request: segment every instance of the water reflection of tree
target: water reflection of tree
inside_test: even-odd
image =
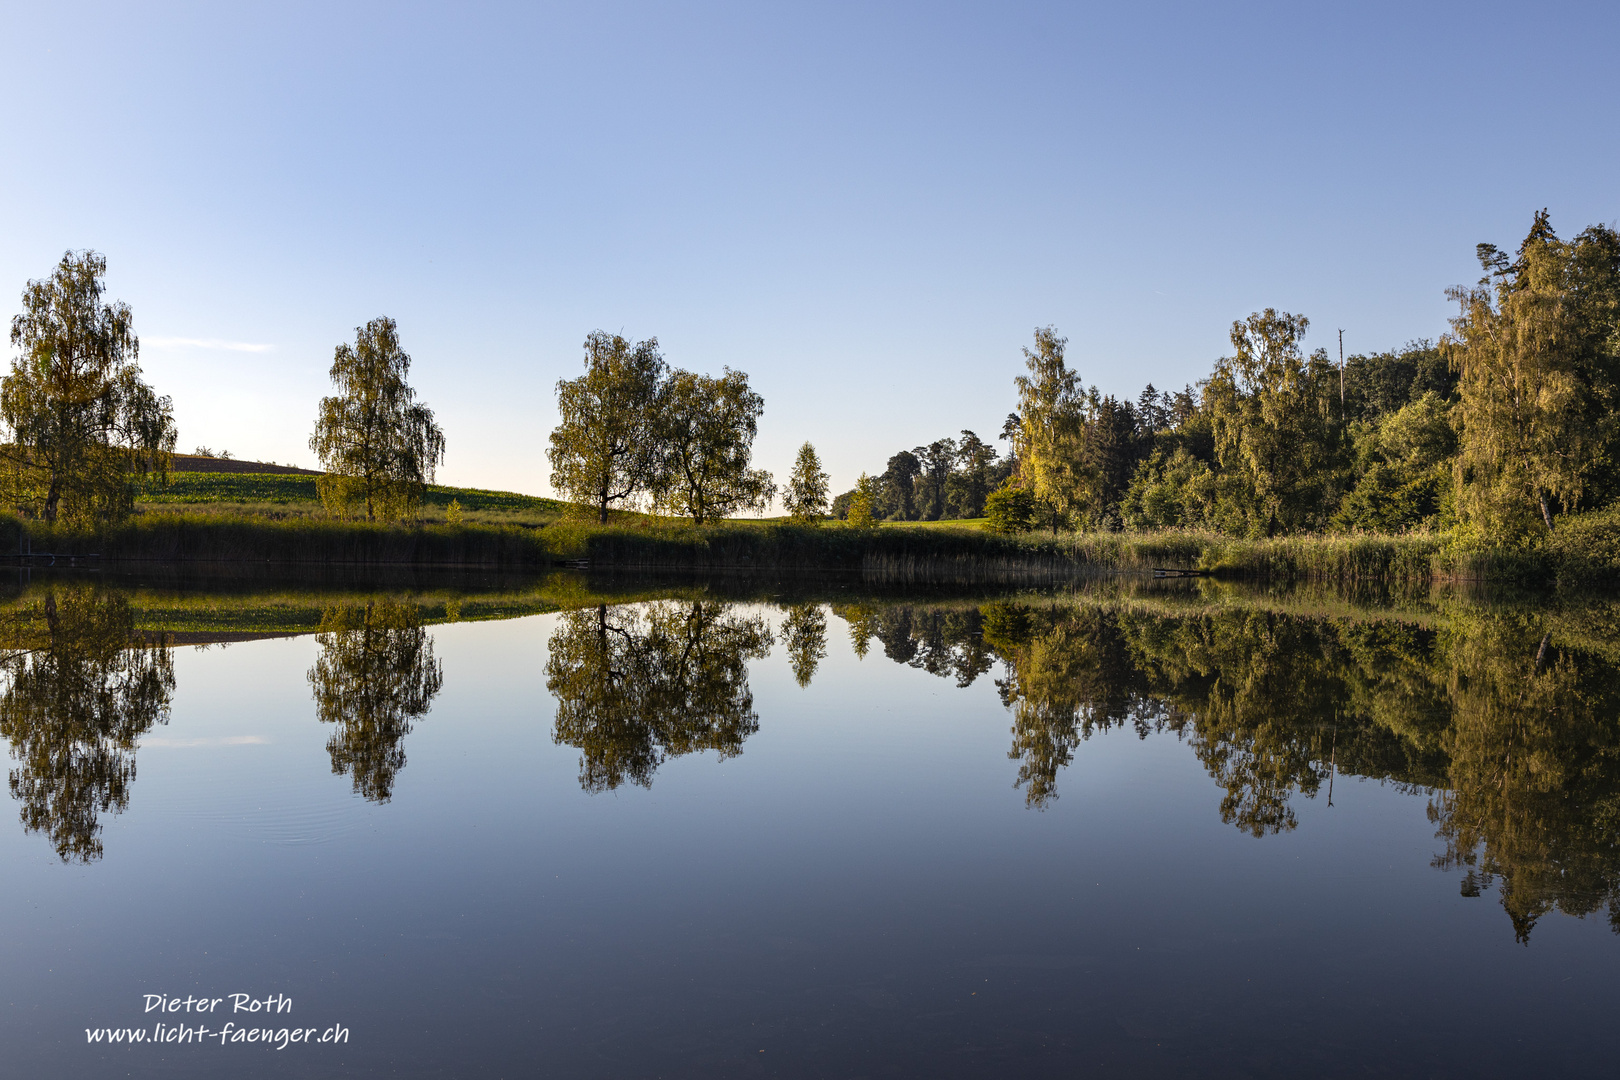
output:
[[[872,637],[880,640],[887,658],[952,680],[964,688],[992,669],[996,657],[983,638],[982,615],[977,608],[946,607],[942,608],[906,605],[877,606],[861,604],[834,605],[832,611],[848,624],[856,656],[866,657]]]
[[[870,650],[870,642],[876,634],[878,624],[876,607],[861,603],[832,604],[832,612],[847,623],[852,649],[858,659],[864,660]]]
[[[763,619],[729,611],[724,605],[709,601],[663,601],[643,605],[564,612],[549,642],[546,685],[558,700],[553,741],[581,750],[580,783],[591,792],[612,790],[627,782],[646,787],[664,759],[714,749],[722,759],[740,754],[744,740],[759,728],[748,681],[747,660],[766,657],[774,640]]]
[[[1559,645],[1546,616],[1452,613],[1434,628],[1392,618],[1325,618],[1244,607],[1176,613],[1142,607],[1055,603],[1044,605],[993,603],[978,609],[976,627],[989,654],[1006,664],[997,688],[1013,715],[1011,755],[1031,806],[1047,806],[1079,744],[1095,731],[1129,723],[1141,735],[1166,729],[1186,740],[1222,789],[1221,818],[1256,837],[1293,829],[1299,824],[1293,797],[1319,798],[1331,771],[1384,781],[1431,796],[1431,814],[1447,847],[1435,864],[1463,869],[1465,895],[1500,882],[1502,901],[1520,938],[1550,909],[1582,916],[1608,907],[1611,923],[1620,927],[1620,642],[1602,619],[1571,618],[1557,624],[1580,646]],[[951,636],[929,628],[975,623],[956,609],[850,607],[850,626],[881,639],[890,658],[950,677],[952,665],[928,661]]]
[[[1037,610],[1018,605],[999,604],[985,611],[986,638],[1006,662],[1006,676],[996,684],[1003,703],[1013,711],[1011,759],[1020,762],[1015,786],[1025,789],[1028,805],[1042,809],[1057,797],[1058,773],[1069,764],[1077,745],[1096,731],[1130,723],[1144,736],[1159,719],[1157,704],[1143,695],[1141,681],[1133,666],[1113,615],[1094,607],[1053,607]]]
[[[355,792],[372,801],[389,801],[396,776],[406,763],[402,742],[416,720],[427,714],[443,683],[442,668],[414,604],[385,599],[358,605],[346,605],[326,610],[316,637],[322,652],[308,674],[320,721],[337,725],[327,746],[334,774],[350,773]]]
[[[19,763],[9,774],[10,793],[22,803],[21,819],[27,832],[44,832],[64,862],[91,862],[103,855],[100,815],[124,810],[136,772],[135,751],[138,738],[156,724],[167,721],[174,682],[172,655],[165,643],[148,643],[135,635],[133,615],[125,597],[86,588],[55,590],[0,620],[0,679],[0,734],[10,741],[12,757]]]
[[[789,607],[783,626],[783,634],[789,661],[799,687],[808,687],[820,662],[827,655],[826,644],[827,620],[818,604],[798,604]]]
[[[1610,924],[1620,933],[1620,670],[1608,657],[1555,646],[1537,620],[1511,617],[1478,618],[1465,632],[1450,635],[1445,658],[1454,714],[1443,741],[1450,761],[1448,789],[1435,794],[1429,811],[1447,848],[1435,861],[1441,868],[1465,868],[1463,894],[1475,895],[1501,878],[1501,899],[1520,941],[1526,941],[1538,918],[1554,909],[1582,917],[1608,907]]]
[[[1328,778],[1327,741],[1346,693],[1342,661],[1331,639],[1316,622],[1262,612],[1245,611],[1197,618],[1169,619],[1134,617],[1126,620],[1134,651],[1152,686],[1171,703],[1176,719],[1171,727],[1188,738],[1200,760],[1225,792],[1220,805],[1222,820],[1256,836],[1295,829],[1298,819],[1289,797],[1297,792],[1313,798]],[[1351,725],[1346,724],[1346,743],[1351,742]]]

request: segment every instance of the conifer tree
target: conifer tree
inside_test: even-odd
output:
[[[819,458],[812,444],[807,441],[800,447],[783,496],[784,505],[791,517],[802,522],[817,524],[827,513],[829,487],[829,477],[821,468]]]

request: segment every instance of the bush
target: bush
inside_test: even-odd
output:
[[[1584,579],[1620,577],[1620,506],[1597,511],[1564,515],[1556,519],[1554,531],[1544,541],[1542,553],[1561,581],[1572,583]]]
[[[857,486],[846,505],[845,518],[850,526],[859,529],[874,528],[878,520],[874,513],[875,495],[875,482],[863,472],[858,480]]]
[[[1034,499],[1029,490],[1007,486],[992,493],[986,498],[985,509],[989,527],[995,532],[1004,533],[1022,532],[1031,528],[1035,518],[1036,508]]]

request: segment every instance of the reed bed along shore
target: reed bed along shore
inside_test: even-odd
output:
[[[1620,514],[1572,518],[1552,540],[1532,548],[1466,546],[1444,533],[1389,536],[1301,536],[1251,540],[1191,531],[997,534],[975,526],[917,528],[899,524],[859,531],[834,522],[815,527],[784,522],[726,522],[702,527],[663,521],[601,525],[564,520],[542,528],[478,523],[393,525],[304,517],[279,519],[219,513],[141,514],[119,526],[91,530],[0,515],[0,565],[24,556],[97,556],[106,563],[243,563],[369,568],[426,567],[534,570],[568,564],[644,573],[660,572],[811,574],[837,572],[896,582],[1002,583],[1117,573],[1148,574],[1157,568],[1201,571],[1223,578],[1362,583],[1613,581],[1620,577]]]

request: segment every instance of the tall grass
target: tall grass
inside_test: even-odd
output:
[[[0,557],[26,551],[80,556],[94,554],[108,561],[308,563],[357,566],[467,566],[518,567],[547,565],[551,559],[538,530],[511,527],[427,525],[414,527],[305,518],[272,519],[214,514],[141,515],[122,525],[94,529],[0,517]]]
[[[1388,536],[1306,536],[1253,540],[1184,531],[999,535],[977,527],[853,529],[836,523],[815,527],[782,522],[729,522],[703,527],[665,520],[599,525],[566,519],[539,528],[479,523],[402,526],[301,517],[279,519],[228,514],[143,514],[118,527],[83,529],[0,516],[0,557],[22,551],[99,555],[110,561],[257,563],[371,567],[463,567],[533,569],[568,560],[634,572],[771,573],[783,575],[844,572],[875,581],[988,583],[1115,573],[1145,573],[1156,567],[1206,570],[1217,577],[1416,585],[1434,582],[1585,580],[1620,576],[1620,514],[1572,519],[1561,537],[1534,549],[1462,547],[1443,534]]]

